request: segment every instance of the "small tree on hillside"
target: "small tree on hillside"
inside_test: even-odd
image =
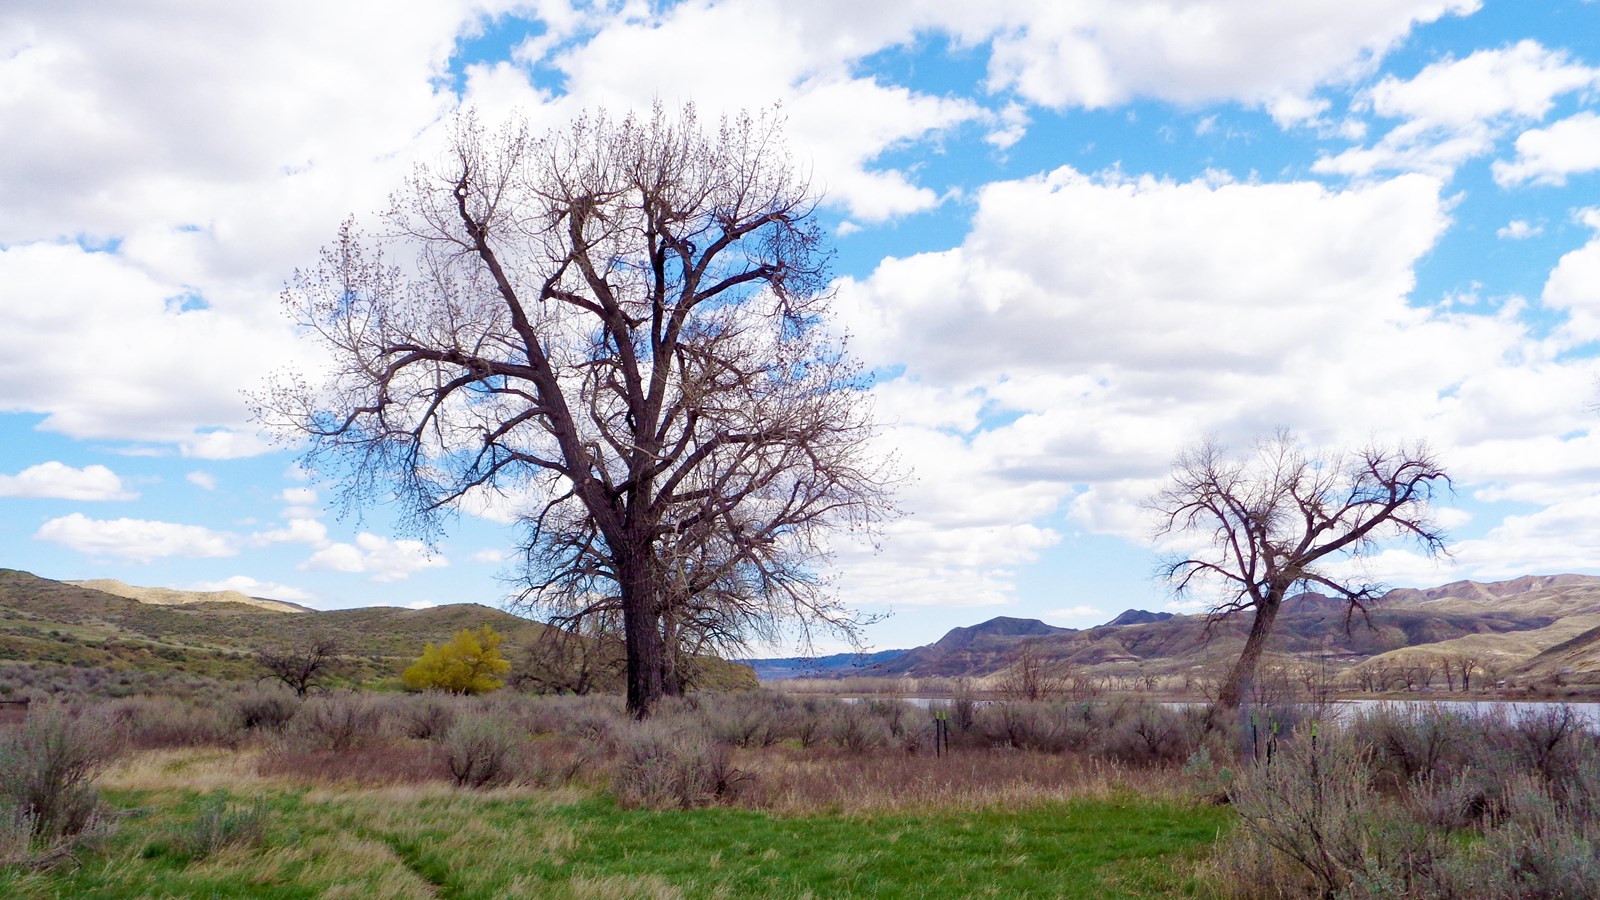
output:
[[[498,650],[503,637],[486,625],[477,630],[463,630],[456,633],[450,641],[440,645],[427,644],[420,658],[402,674],[402,679],[406,687],[413,690],[441,690],[456,694],[477,694],[495,690],[503,685],[501,678],[511,667]]]
[[[1216,701],[1219,708],[1236,708],[1249,693],[1265,646],[1284,600],[1292,590],[1321,590],[1346,601],[1346,628],[1356,612],[1366,616],[1379,591],[1376,585],[1354,583],[1334,572],[1329,563],[1369,551],[1388,539],[1411,539],[1430,555],[1444,552],[1444,534],[1430,517],[1430,502],[1439,485],[1449,486],[1448,476],[1425,446],[1372,447],[1353,453],[1316,453],[1308,451],[1289,432],[1282,432],[1258,444],[1253,455],[1237,458],[1212,439],[1178,455],[1169,484],[1147,502],[1161,518],[1156,536],[1198,541],[1197,551],[1172,557],[1161,570],[1180,596],[1202,587],[1220,589],[1220,599],[1210,608],[1208,627],[1241,613],[1251,613],[1252,621],[1242,653],[1222,684]]]
[[[302,645],[282,650],[261,650],[256,653],[256,662],[268,673],[261,677],[279,680],[303,699],[312,691],[324,689],[338,662],[339,643],[330,637],[317,637]]]

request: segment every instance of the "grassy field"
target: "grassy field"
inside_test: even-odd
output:
[[[454,897],[1006,897],[1166,896],[1191,890],[1193,863],[1230,825],[1230,814],[1216,807],[1142,799],[1126,789],[1069,800],[1047,800],[1018,808],[926,805],[907,810],[797,814],[722,807],[681,811],[623,810],[601,791],[578,787],[516,787],[470,793],[436,782],[382,786],[315,785],[259,775],[251,752],[203,749],[146,752],[124,762],[105,776],[106,797],[122,821],[99,850],[80,854],[81,865],[33,873],[0,873],[0,897]]]

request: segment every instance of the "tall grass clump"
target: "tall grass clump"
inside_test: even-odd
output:
[[[265,797],[242,803],[234,803],[226,791],[217,790],[202,800],[193,820],[172,827],[145,849],[146,857],[165,856],[184,863],[202,860],[229,848],[253,848],[261,846],[265,840],[270,804]]]
[[[0,731],[0,846],[0,863],[27,864],[68,852],[78,838],[106,830],[106,822],[94,779],[120,753],[122,737],[105,716],[95,711],[73,711],[56,704],[36,704],[21,727]]]

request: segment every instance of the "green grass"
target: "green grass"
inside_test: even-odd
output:
[[[80,854],[81,865],[44,873],[0,873],[0,897],[401,897],[492,898],[525,896],[1062,897],[1166,896],[1184,891],[1189,861],[1204,851],[1231,820],[1225,810],[1156,804],[1134,798],[1054,804],[1009,811],[952,811],[913,815],[782,817],[737,809],[655,812],[618,810],[608,799],[572,793],[515,792],[483,795],[428,788],[357,792],[280,791],[266,797],[266,835],[259,846],[234,846],[198,859],[178,850],[209,798],[195,791],[121,791],[108,794],[117,807],[134,811],[101,851]],[[240,806],[261,799],[237,795]]]

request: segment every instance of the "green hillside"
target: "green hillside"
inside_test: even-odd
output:
[[[253,680],[262,673],[253,656],[259,650],[290,650],[325,636],[337,640],[341,656],[340,679],[351,686],[394,687],[401,671],[419,656],[426,644],[447,641],[456,631],[487,625],[505,636],[504,654],[515,662],[527,653],[548,626],[480,604],[451,604],[417,610],[393,607],[369,607],[328,611],[285,612],[238,603],[212,602],[177,605],[155,605],[10,569],[0,569],[0,665],[32,665],[168,674],[180,673],[224,680]],[[706,660],[708,687],[755,683],[749,668],[718,660]]]

